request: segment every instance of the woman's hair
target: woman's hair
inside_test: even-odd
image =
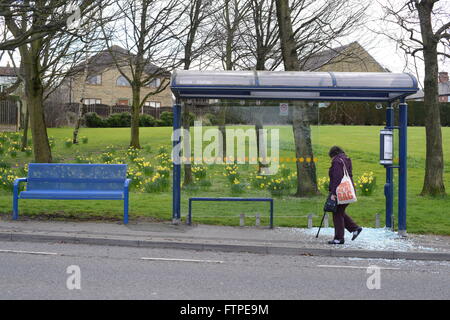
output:
[[[328,153],[330,158],[332,158],[337,155],[345,153],[342,148],[341,148],[338,146],[334,146],[330,148],[329,153]]]

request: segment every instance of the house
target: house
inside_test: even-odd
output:
[[[450,90],[450,84],[448,72],[439,72],[438,81],[439,103],[440,102],[449,102]]]
[[[7,66],[1,67],[0,68],[0,92],[4,92],[5,88],[9,87],[14,84],[17,80],[17,76],[15,70],[15,68],[10,66],[8,61]]]
[[[300,61],[302,71],[317,71],[354,72],[391,72],[379,63],[357,42],[352,42],[352,43],[338,47],[322,51],[311,55]]]
[[[438,77],[438,96],[439,102],[449,102],[450,90],[450,84],[448,72],[439,72]],[[408,100],[424,101],[424,93],[422,89],[416,93],[412,95],[407,97]]]
[[[11,67],[8,62],[7,66],[0,67],[0,92],[5,94],[0,94],[0,132],[7,131],[17,131],[20,125],[20,106],[20,102],[13,95],[20,93],[20,89],[15,89],[11,95],[4,93],[5,89],[15,84],[18,78],[15,72],[14,67]]]
[[[114,106],[112,105],[130,106],[132,103],[132,92],[131,87],[125,77],[121,74],[116,66],[114,58],[120,56],[128,58],[133,56],[126,50],[118,46],[113,46],[111,49],[113,57],[108,49],[101,51],[87,60],[87,77],[85,77],[85,62],[78,65],[72,70],[73,76],[71,77],[67,86],[69,91],[69,103],[77,103],[83,100],[83,103],[89,105],[100,104]],[[150,95],[143,106],[153,108],[172,107],[172,94],[168,85],[166,86],[170,82],[170,73],[166,72],[161,72],[161,69],[152,64],[148,64],[145,69],[148,74],[158,74],[146,87],[141,88],[141,99],[149,93],[158,91],[158,88],[167,86],[160,92]],[[131,76],[131,68],[124,62],[120,69],[126,74]]]

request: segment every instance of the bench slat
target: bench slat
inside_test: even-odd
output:
[[[71,191],[73,192],[65,191],[53,192],[53,190],[41,190],[39,191],[24,191],[20,193],[19,198],[22,199],[45,199],[52,200],[50,199],[59,200],[124,200],[124,192],[104,191],[87,192]]]
[[[96,179],[82,178],[28,178],[28,182],[44,182],[65,183],[121,183],[123,188],[123,183],[125,182],[125,178],[119,179],[100,179],[94,178]]]

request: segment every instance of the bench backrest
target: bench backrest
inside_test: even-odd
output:
[[[45,164],[29,163],[28,175],[27,190],[95,190],[99,191],[104,190],[108,191],[113,190],[123,190],[127,172],[127,164],[111,164],[107,165],[103,164]]]

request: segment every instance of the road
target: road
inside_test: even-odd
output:
[[[12,242],[0,242],[0,299],[184,299],[190,300],[227,299],[418,299],[450,299],[450,263],[442,262],[374,260],[341,258],[326,258],[306,256],[289,256],[208,252],[83,245]],[[374,265],[380,269],[369,269],[376,273],[368,273],[367,267]],[[378,270],[380,276],[374,279]]]

